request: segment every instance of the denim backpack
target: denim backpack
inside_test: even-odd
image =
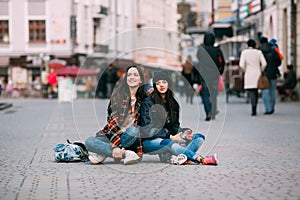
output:
[[[88,152],[84,144],[79,142],[75,142],[73,143],[68,140],[67,139],[67,143],[63,144],[57,144],[53,149],[54,151],[55,161],[60,162],[64,162],[83,161],[87,161],[88,159]]]

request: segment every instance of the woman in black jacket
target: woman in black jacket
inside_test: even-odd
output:
[[[170,160],[172,164],[183,164],[189,160],[204,164],[217,165],[216,155],[205,158],[196,153],[196,152],[202,144],[205,139],[205,136],[199,133],[195,134],[192,133],[191,129],[181,129],[179,121],[179,104],[175,99],[172,91],[170,88],[171,82],[167,72],[158,72],[154,74],[153,81],[153,86],[154,90],[152,94],[143,101],[141,108],[141,114],[139,122],[141,134],[143,141],[143,152],[148,153],[156,153],[160,154],[161,161],[167,161],[163,159],[167,152],[175,155]]]

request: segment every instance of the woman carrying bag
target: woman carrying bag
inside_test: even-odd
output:
[[[264,56],[260,50],[256,49],[256,42],[252,39],[251,39],[247,41],[248,48],[242,51],[240,59],[239,65],[244,73],[244,87],[247,91],[249,96],[252,108],[252,112],[251,115],[256,117],[257,113],[258,93],[258,82],[259,78],[261,75],[267,64],[265,59]]]

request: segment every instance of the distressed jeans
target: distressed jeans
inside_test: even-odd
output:
[[[85,142],[86,147],[89,152],[93,152],[98,154],[107,156],[111,157],[112,156],[112,152],[110,146],[110,140],[105,136],[107,135],[102,135],[98,136],[92,136],[87,138]],[[134,151],[139,143],[139,135],[140,133],[138,128],[134,127],[130,127],[126,129],[126,130],[121,136],[120,138],[122,147],[129,150],[133,150]]]
[[[193,135],[193,139],[189,142],[188,143],[186,147],[183,146],[175,142],[170,139],[158,138],[146,140],[143,141],[143,152],[146,153],[154,154],[167,153],[167,152],[175,155],[184,154],[186,155],[189,160],[191,160],[195,161],[197,157],[201,156],[195,152],[200,148],[200,147],[205,139],[205,136],[199,133]]]
[[[93,152],[98,154],[110,157],[112,157],[112,151],[110,147],[110,141],[105,135],[101,135],[96,137],[95,136],[91,136],[86,139],[85,144],[86,147],[89,152]]]

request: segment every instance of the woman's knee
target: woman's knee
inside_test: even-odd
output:
[[[175,143],[170,139],[162,139],[160,143],[162,145],[169,145],[173,143]]]
[[[85,141],[85,145],[88,150],[92,147],[90,146],[93,146],[94,141],[95,143],[95,136],[92,136],[88,137]]]
[[[137,127],[131,126],[132,127],[128,127],[125,132],[129,135],[136,137],[139,137],[139,133],[140,133],[139,129]]]
[[[85,141],[85,145],[90,144],[93,139],[94,136],[92,136],[88,137]]]
[[[200,133],[197,133],[193,135],[193,139],[197,139],[200,138],[204,140],[205,140],[205,136],[204,135]]]
[[[87,148],[90,146],[92,140],[92,136],[91,136],[87,138],[86,137],[85,143],[84,143]]]

